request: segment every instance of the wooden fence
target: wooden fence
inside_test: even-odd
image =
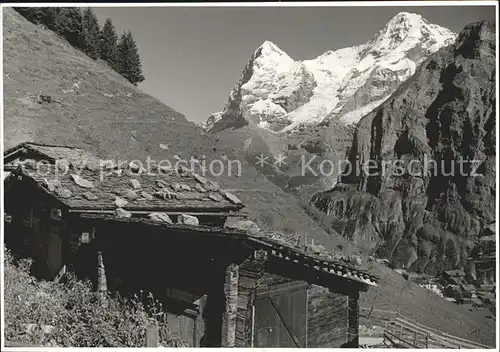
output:
[[[454,336],[424,325],[395,311],[389,311],[370,308],[360,307],[360,318],[368,319],[372,321],[378,321],[384,325],[384,343],[387,346],[403,348],[431,348],[442,349],[446,348],[459,349],[489,349],[493,347]]]

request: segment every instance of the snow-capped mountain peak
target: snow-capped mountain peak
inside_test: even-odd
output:
[[[256,51],[263,55],[267,55],[275,53],[280,54],[280,55],[285,54],[286,56],[286,53],[280,49],[277,45],[270,41],[266,40],[259,47]]]
[[[326,52],[315,59],[297,62],[272,42],[266,41],[256,49],[239,80],[231,92],[230,97],[222,112],[211,115],[206,124],[207,129],[214,132],[248,123],[276,131],[290,130],[301,124],[313,124],[322,122],[326,119],[337,119],[347,124],[356,123],[359,119],[385,101],[395,90],[397,86],[414,74],[417,66],[429,55],[454,41],[456,34],[445,28],[428,22],[421,15],[402,12],[391,18],[381,30],[367,43],[360,45]]]
[[[434,46],[435,51],[447,43],[447,39],[456,35],[446,28],[436,25],[430,23],[420,15],[406,12],[400,12],[389,21],[384,27],[367,45],[373,50],[378,50],[384,52],[391,50],[407,50],[419,43],[429,45],[428,49]]]

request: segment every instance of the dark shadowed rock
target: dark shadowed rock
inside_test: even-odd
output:
[[[400,86],[391,98],[359,122],[349,158],[353,164],[359,158],[359,166],[371,159],[375,166],[368,174],[358,167],[331,190],[316,194],[311,202],[333,218],[333,227],[368,253],[376,252],[379,256],[389,258],[395,266],[433,273],[443,270],[463,267],[482,227],[495,220],[495,147],[496,143],[495,78],[495,31],[493,26],[485,22],[468,25],[459,35],[455,44],[434,54],[421,65],[414,76]],[[460,170],[461,159],[479,161],[467,164]],[[475,167],[481,176],[474,176],[472,172]]]

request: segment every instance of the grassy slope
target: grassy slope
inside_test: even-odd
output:
[[[102,156],[109,156],[129,160],[137,158],[144,160],[148,155],[157,160],[166,158],[174,163],[173,155],[177,154],[189,159],[191,155],[200,157],[205,155],[207,159],[219,158],[222,153],[232,158],[232,150],[222,147],[213,137],[206,134],[182,115],[133,86],[102,63],[93,61],[74,49],[51,32],[29,23],[11,9],[4,9],[4,108],[4,141],[6,148],[27,140],[49,143],[81,145]],[[342,244],[344,254],[350,254],[356,250],[343,239],[329,235],[310,218],[299,206],[297,200],[264,178],[249,164],[242,162],[242,177],[218,177],[224,188],[241,190],[234,191],[247,206],[247,210],[260,226],[267,229],[295,230],[319,241],[329,248],[335,249],[338,244]],[[362,295],[362,306],[374,305],[378,308],[395,310],[399,306],[402,313],[412,317],[419,312],[418,321],[452,333],[463,332],[462,336],[475,339],[470,333],[482,319],[463,309],[443,300],[432,306],[427,299],[421,301],[422,291],[418,286],[410,285],[404,297],[396,295],[395,288],[400,276],[391,271],[374,271],[382,276],[381,287],[370,289],[368,293]],[[447,314],[464,321],[466,327],[459,331],[444,318]],[[40,93],[51,96],[60,102],[46,104],[37,104]],[[480,332],[487,335],[485,342],[493,340],[486,327]],[[162,150],[158,143],[169,144],[169,150]],[[432,316],[433,326],[426,318]]]
[[[494,346],[495,342],[495,319],[488,319],[484,317],[493,315],[488,309],[481,309],[477,311],[469,311],[470,305],[459,305],[445,300],[427,290],[409,282],[389,268],[376,262],[370,262],[367,266],[371,272],[381,278],[379,286],[372,288],[360,297],[360,306],[368,308],[374,307],[383,310],[396,311],[420,323],[452,335]]]

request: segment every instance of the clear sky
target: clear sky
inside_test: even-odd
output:
[[[94,8],[102,26],[107,16],[111,18],[118,31],[131,30],[137,42],[146,79],[139,87],[183,114],[190,120],[201,122],[206,120],[209,114],[222,110],[230,92],[253,52],[266,40],[272,41],[294,59],[301,60],[314,58],[328,50],[362,44],[371,39],[393,16],[402,11],[420,14],[429,21],[459,32],[466,24],[483,20],[495,22],[495,8],[482,6],[412,7],[395,6],[391,7],[256,7],[234,8],[207,7],[103,8]]]

